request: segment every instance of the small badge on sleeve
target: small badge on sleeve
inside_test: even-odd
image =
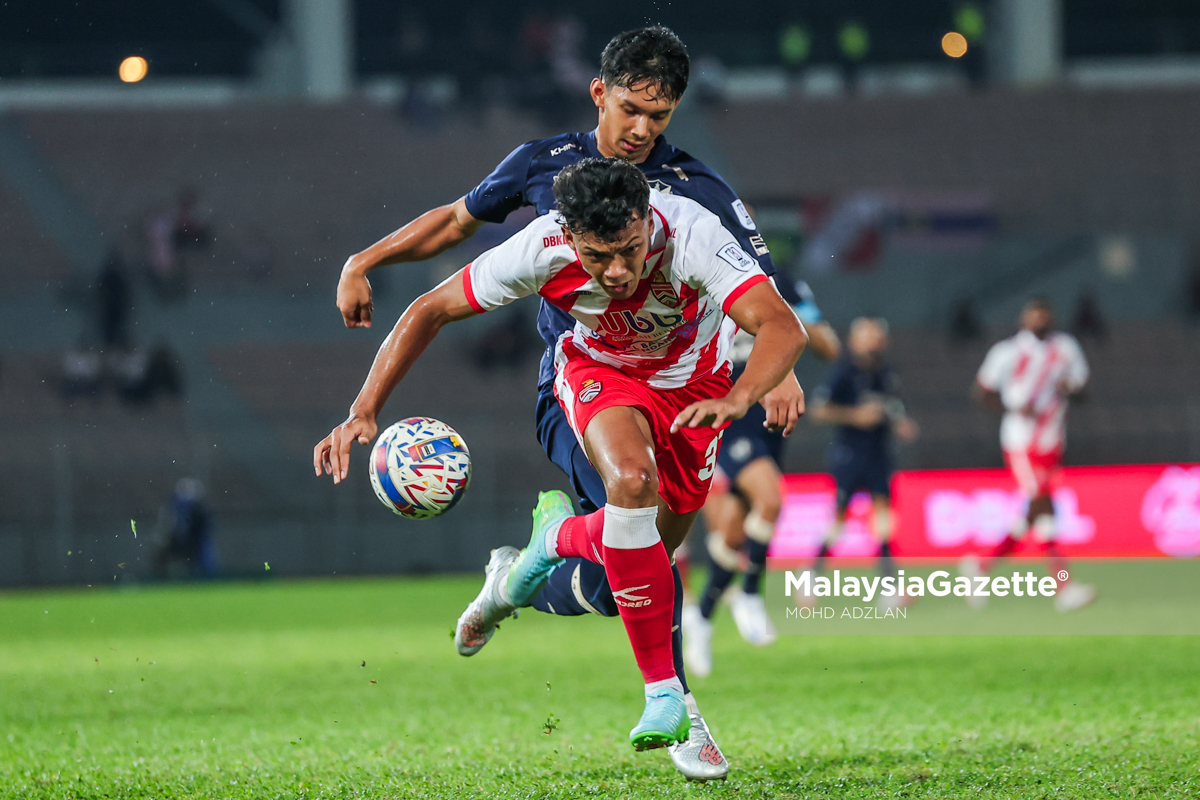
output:
[[[718,250],[717,255],[731,265],[734,269],[744,272],[749,270],[757,265],[757,262],[752,258],[736,243],[731,243]]]

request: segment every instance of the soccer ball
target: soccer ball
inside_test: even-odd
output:
[[[440,515],[454,506],[462,497],[470,481],[471,463],[469,451],[461,436],[445,423],[427,417],[412,417],[393,424],[380,434],[370,453],[370,478],[375,493],[383,504],[397,514],[410,519],[427,519]]]

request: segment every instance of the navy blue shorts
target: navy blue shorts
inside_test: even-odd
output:
[[[536,430],[539,441],[550,458],[568,477],[585,513],[594,512],[606,504],[606,492],[601,478],[586,456],[573,431],[560,404],[554,394],[552,384],[539,388],[536,416]]]
[[[837,505],[840,510],[846,509],[852,496],[859,491],[867,491],[872,495],[890,498],[890,481],[893,470],[890,456],[886,452],[870,451],[857,451],[843,444],[835,444],[831,449],[829,458],[831,471],[837,487]]]
[[[781,462],[784,440],[781,432],[772,432],[763,427],[766,417],[766,410],[756,402],[744,418],[731,423],[724,431],[721,445],[718,455],[718,464],[732,484],[745,466],[761,457],[769,457],[782,469]]]

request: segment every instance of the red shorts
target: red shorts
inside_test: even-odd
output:
[[[1004,450],[1005,461],[1022,492],[1031,498],[1042,496],[1049,496],[1062,467],[1062,451],[1058,449],[1047,452],[1041,452],[1030,450]]]
[[[614,368],[586,358],[572,358],[559,365],[555,383],[556,395],[580,443],[589,423],[600,410],[611,407],[630,407],[639,410],[649,423],[655,446],[655,457],[660,495],[672,511],[682,515],[700,509],[706,500],[716,467],[716,460],[722,432],[707,426],[683,429],[673,434],[669,430],[677,414],[693,402],[724,397],[733,386],[727,370],[703,378],[677,389],[657,389]]]

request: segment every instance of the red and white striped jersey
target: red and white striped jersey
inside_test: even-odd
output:
[[[753,285],[768,279],[757,263],[722,226],[719,218],[692,200],[651,191],[652,236],[643,277],[631,299],[610,299],[599,283],[584,270],[574,250],[565,243],[556,211],[538,218],[507,241],[479,256],[465,271],[464,280],[468,302],[480,313],[535,293],[575,317],[575,328],[561,337],[558,346],[571,348],[598,362],[613,366],[660,389],[679,388],[718,370],[728,362],[728,337],[718,335],[730,306]]]
[[[977,379],[982,388],[998,392],[1006,412],[1002,421],[1000,435],[1002,448],[1007,451],[1028,451],[1046,453],[1063,448],[1065,444],[1065,417],[1068,404],[1058,391],[1059,384],[1064,383],[1072,391],[1082,388],[1089,378],[1089,366],[1075,337],[1057,331],[1042,339],[1030,331],[1022,330],[1015,335],[992,346],[978,372]]]

